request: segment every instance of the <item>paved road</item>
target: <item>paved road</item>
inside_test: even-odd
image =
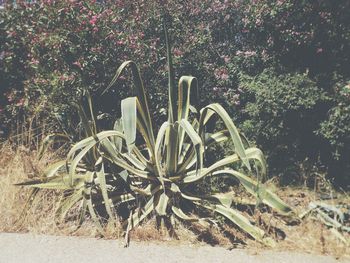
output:
[[[230,250],[218,247],[204,246],[174,245],[150,243],[141,242],[143,243],[132,242],[129,248],[124,248],[121,242],[110,240],[99,240],[91,238],[65,237],[25,234],[16,234],[0,233],[0,263],[57,263],[84,262],[92,263],[97,262],[110,263],[114,262],[119,263],[145,263],[150,262],[154,263],[197,262],[203,263],[208,262],[221,262],[248,263],[252,262],[263,263],[283,262],[284,263],[330,263],[349,262],[347,261],[338,261],[331,257],[297,253],[293,252],[277,252],[267,251],[254,256],[250,251],[240,249]]]

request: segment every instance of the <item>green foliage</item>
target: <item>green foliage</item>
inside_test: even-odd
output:
[[[120,80],[118,92],[110,92],[104,97],[99,97],[99,92],[113,76],[112,68],[128,58],[140,65],[145,77],[145,83],[149,88],[151,101],[150,110],[157,128],[166,120],[166,91],[163,87],[166,82],[166,69],[162,55],[165,51],[160,15],[164,11],[169,13],[172,32],[178,36],[172,41],[177,77],[186,74],[198,76],[200,89],[199,102],[201,106],[216,102],[224,106],[237,121],[244,122],[249,133],[249,123],[256,117],[241,113],[245,111],[252,112],[254,107],[259,110],[254,94],[243,94],[240,87],[245,85],[242,75],[261,79],[270,74],[275,81],[282,80],[287,91],[289,86],[296,96],[303,96],[299,103],[286,95],[285,100],[287,112],[279,106],[278,121],[270,123],[258,145],[263,147],[267,153],[269,165],[273,170],[283,166],[284,162],[274,161],[274,155],[296,166],[306,158],[311,165],[320,159],[322,165],[343,167],[333,172],[329,169],[330,176],[344,178],[350,152],[343,128],[332,130],[331,125],[340,123],[330,116],[349,107],[349,100],[338,99],[337,87],[350,80],[349,62],[350,40],[349,1],[294,1],[290,0],[234,1],[161,1],[104,1],[103,5],[93,1],[44,1],[32,4],[18,4],[16,8],[10,7],[0,14],[0,110],[1,130],[11,131],[18,121],[32,120],[34,115],[45,122],[54,123],[57,115],[64,123],[76,121],[76,115],[70,104],[78,102],[84,90],[88,89],[95,102],[95,114],[108,113],[98,118],[99,124],[109,125],[112,119],[120,116],[120,100],[130,95],[123,89],[128,79]],[[314,90],[297,91],[286,82],[290,79],[305,78],[307,88],[314,84]],[[282,120],[290,135],[282,131],[280,119],[300,116],[304,120],[291,125],[291,119]],[[284,133],[276,139],[274,134],[267,131]],[[289,109],[289,102],[299,109]],[[300,131],[301,124],[308,124],[305,128]],[[286,150],[275,154],[277,148]],[[277,105],[278,99],[270,98]],[[291,81],[298,87],[299,81]],[[279,84],[268,82],[273,87]],[[265,118],[260,123],[267,123]],[[316,89],[319,96],[314,95]]]
[[[265,54],[265,58],[273,63],[278,68],[284,67],[293,71],[297,70],[302,72],[308,68],[312,76],[316,76],[319,74],[326,75],[329,81],[333,73],[335,71],[342,75],[349,76],[349,70],[347,66],[349,63],[349,43],[350,38],[348,21],[350,17],[348,10],[350,6],[349,2],[344,0],[337,3],[333,1],[303,1],[284,0],[286,1],[274,0],[272,1],[265,0],[261,1],[247,1],[245,5],[243,22],[245,30],[249,39],[247,48]]]
[[[350,102],[340,91],[339,87],[344,85],[350,79],[349,62],[350,41],[349,25],[346,21],[350,19],[349,12],[349,1],[343,1],[336,3],[332,1],[279,1],[248,1],[244,12],[243,25],[246,34],[245,49],[249,51],[254,51],[255,62],[251,63],[244,72],[259,79],[264,78],[264,68],[273,68],[272,78],[277,81],[262,89],[265,90],[279,86],[279,77],[286,80],[293,75],[297,79],[302,73],[307,72],[305,78],[314,82],[314,88],[313,93],[308,89],[301,91],[294,95],[301,96],[305,107],[299,107],[294,113],[289,109],[290,105],[298,105],[295,100],[288,101],[283,105],[289,113],[283,117],[283,125],[278,117],[272,116],[271,122],[264,119],[253,122],[263,124],[270,128],[270,135],[263,136],[258,144],[268,152],[270,167],[280,171],[286,167],[286,159],[290,166],[294,166],[295,173],[300,173],[296,166],[305,161],[309,164],[325,165],[325,170],[331,178],[335,178],[345,186],[349,178],[348,173],[350,151],[347,134],[348,124],[346,109],[350,106]],[[260,108],[261,104],[257,103],[255,107],[260,114],[265,114],[265,109]],[[290,85],[282,81],[285,87],[284,91],[286,95],[289,86],[294,93]],[[285,136],[280,137],[279,132],[285,128]],[[310,103],[318,101],[309,109]],[[276,97],[273,101],[279,101],[281,97]],[[262,95],[265,100],[269,97]]]
[[[319,132],[324,138],[328,140],[335,149],[334,153],[336,158],[340,158],[341,153],[344,151],[348,152],[348,148],[350,144],[350,103],[349,105],[350,97],[350,83],[345,84],[347,85],[343,84],[337,89],[338,94],[336,102],[337,103],[328,113],[328,117],[325,121],[321,123],[321,127]]]
[[[38,112],[46,118],[52,119],[57,114],[67,122],[76,114],[71,111],[71,105],[77,102],[85,89],[89,89],[93,93],[106,85],[105,80],[113,77],[112,69],[114,65],[119,64],[127,58],[133,58],[144,61],[146,64],[156,57],[156,51],[159,42],[157,34],[145,39],[141,30],[133,31],[135,20],[125,19],[127,15],[135,14],[136,10],[128,3],[117,5],[112,4],[104,6],[91,1],[45,1],[41,3],[20,4],[15,7],[8,7],[5,12],[1,12],[1,29],[0,36],[2,57],[0,74],[2,83],[0,109],[4,113],[1,117],[2,121],[12,127],[18,117],[22,119],[22,115],[30,117]],[[110,103],[99,104],[103,113],[112,109],[111,102],[126,94],[110,94]],[[145,51],[140,54],[141,46]],[[124,82],[120,82],[121,87]],[[104,101],[108,100],[105,96]]]
[[[242,74],[240,83],[243,95],[241,100],[246,102],[244,114],[246,115],[243,125],[244,129],[249,137],[254,137],[258,145],[261,145],[264,149],[268,149],[271,163],[273,167],[283,169],[293,164],[294,160],[301,161],[309,155],[316,159],[318,153],[309,151],[312,147],[318,143],[319,139],[313,132],[317,129],[319,124],[317,119],[327,98],[324,93],[320,93],[315,82],[310,79],[306,74],[296,74],[276,75],[274,72],[266,70],[257,77],[250,77]]]
[[[289,169],[297,173],[299,168],[295,165],[301,164],[306,160],[312,163],[320,162],[327,165],[329,174],[338,175],[339,182],[346,182],[347,178],[342,171],[349,163],[348,159],[350,151],[349,146],[349,88],[344,84],[338,84],[336,99],[332,99],[328,93],[319,89],[316,82],[311,80],[307,74],[292,74],[276,75],[272,70],[266,70],[254,78],[243,74],[240,78],[241,98],[244,110],[239,119],[244,121],[242,127],[247,136],[254,139],[258,145],[267,150],[272,171],[276,173],[280,173]],[[329,111],[329,105],[334,105]],[[320,121],[320,115],[325,117]]]
[[[339,182],[344,184],[348,183],[350,178],[345,171],[348,171],[350,164],[349,162],[350,158],[350,92],[349,83],[340,83],[336,89],[338,94],[331,109],[327,112],[327,118],[322,122],[321,122],[319,130],[317,130],[317,134],[323,138],[327,143],[328,154],[324,154],[323,161],[327,166],[331,174],[345,175],[343,177],[337,176],[336,178]]]
[[[64,219],[67,213],[75,204],[80,203],[80,225],[87,211],[102,234],[103,230],[97,211],[104,207],[107,219],[113,222],[115,218],[115,206],[124,203],[130,203],[128,219],[124,220],[126,245],[129,243],[129,232],[147,218],[153,214],[167,221],[172,225],[175,220],[202,223],[213,220],[211,214],[216,213],[225,217],[258,241],[268,245],[273,245],[273,240],[267,237],[264,231],[250,222],[234,205],[232,193],[208,191],[198,191],[197,184],[207,177],[231,177],[240,183],[249,194],[256,198],[257,206],[262,203],[285,215],[291,215],[293,212],[291,208],[261,183],[266,176],[266,164],[262,152],[257,148],[251,147],[238,130],[223,107],[216,103],[208,105],[199,111],[197,107],[197,79],[190,76],[182,76],[176,86],[169,43],[167,44],[168,72],[168,118],[159,128],[156,137],[145,90],[138,67],[131,61],[126,61],[121,65],[109,86],[104,90],[105,94],[120,77],[126,68],[130,68],[133,78],[135,96],[124,99],[121,103],[121,118],[116,120],[113,130],[98,131],[92,101],[88,94],[89,112],[80,107],[80,115],[87,137],[72,146],[65,161],[60,161],[49,168],[43,181],[37,180],[19,184],[36,188],[61,189],[64,197],[58,210],[59,218]],[[233,146],[233,152],[212,164],[204,162],[207,149],[210,145],[230,141]],[[209,132],[206,126],[216,120],[220,121],[223,128]],[[197,212],[207,210],[207,216]],[[199,215],[189,215],[190,211]],[[165,29],[166,43],[168,38]]]

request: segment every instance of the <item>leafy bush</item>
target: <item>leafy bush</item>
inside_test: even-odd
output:
[[[315,82],[310,79],[306,74],[294,74],[276,75],[273,71],[267,70],[255,77],[250,77],[246,75],[242,75],[240,85],[242,92],[241,100],[246,102],[242,119],[243,118],[247,120],[243,122],[243,128],[249,137],[255,138],[256,143],[268,151],[271,166],[280,172],[294,165],[296,161],[301,162],[308,157],[317,160],[319,153],[316,145],[320,144],[320,138],[313,133],[318,129],[319,122],[318,117],[324,110],[324,106],[327,100],[325,93],[320,92]]]
[[[262,119],[261,123],[269,124],[271,134],[260,141],[269,155],[277,148],[275,142],[279,142],[278,151],[272,155],[281,157],[275,161],[271,155],[270,167],[275,169],[284,165],[286,160],[296,168],[304,158],[309,164],[319,166],[325,165],[330,178],[344,179],[349,177],[345,167],[349,165],[349,149],[340,145],[348,145],[345,133],[347,124],[340,119],[346,117],[335,117],[336,112],[344,111],[350,105],[348,100],[339,100],[339,91],[337,87],[350,79],[349,62],[350,41],[349,24],[345,22],[350,19],[348,10],[350,2],[344,1],[337,3],[331,1],[277,1],[246,1],[242,10],[242,29],[245,44],[241,56],[250,57],[250,62],[244,59],[241,63],[244,73],[259,79],[265,77],[265,68],[271,68],[274,72],[272,77],[277,83],[268,82],[273,91],[278,85],[279,77],[286,80],[294,75],[296,79],[303,73],[307,73],[305,77],[313,81],[314,89],[312,93],[307,94],[309,89],[294,94],[298,96],[304,96],[306,105],[297,109],[298,113],[293,113],[295,117],[300,116],[299,120],[284,119],[282,126],[279,119],[274,123],[275,117],[269,122]],[[283,140],[279,135],[275,136],[274,131],[281,131],[286,122],[296,124],[287,128],[288,132]],[[318,103],[312,108],[308,108],[309,103],[307,99]],[[282,81],[286,86],[283,90],[286,95],[288,87],[295,91],[289,84]],[[284,106],[288,109],[290,103],[295,106],[295,101],[288,100]],[[266,111],[257,103],[256,107],[262,114]],[[262,100],[267,97],[262,94]],[[331,128],[331,123],[337,126]],[[262,89],[267,91],[268,87]],[[315,94],[316,89],[319,95]],[[325,95],[327,99],[321,97]],[[273,100],[278,102],[278,98]],[[339,102],[343,106],[338,106]],[[250,102],[254,103],[254,99]]]
[[[5,96],[0,106],[3,113],[2,120],[10,126],[18,116],[22,120],[22,115],[32,116],[34,105],[41,105],[40,112],[47,118],[51,118],[58,113],[67,119],[75,113],[69,112],[70,106],[87,87],[96,101],[99,97],[96,92],[108,84],[104,81],[112,77],[111,67],[129,58],[141,65],[146,75],[145,82],[150,88],[155,107],[150,109],[156,118],[156,122],[164,120],[165,116],[162,112],[166,105],[162,97],[165,91],[161,88],[165,81],[166,71],[160,51],[164,49],[160,23],[160,11],[166,9],[172,14],[171,22],[172,32],[182,36],[174,40],[174,57],[179,74],[185,73],[198,76],[201,81],[201,104],[205,105],[214,101],[225,103],[222,95],[234,96],[228,87],[235,85],[235,73],[228,74],[228,69],[225,65],[230,58],[230,51],[225,48],[223,41],[232,41],[234,37],[227,38],[219,32],[226,31],[233,33],[233,30],[225,26],[227,22],[233,29],[235,21],[233,12],[234,4],[228,3],[198,1],[184,4],[175,1],[162,6],[156,1],[140,1],[136,4],[122,1],[117,3],[106,1],[101,5],[92,1],[46,1],[30,4],[20,4],[16,7],[10,6],[1,15],[1,51],[4,56],[0,72],[5,89],[1,90]],[[113,103],[127,94],[117,93],[104,98],[104,103],[96,103],[97,107],[106,106],[100,111],[115,110]],[[114,114],[120,114],[119,107]],[[235,49],[236,40],[231,46]]]
[[[328,113],[328,117],[325,121],[321,123],[321,127],[319,131],[319,134],[329,141],[331,145],[335,149],[331,152],[334,154],[334,158],[337,159],[343,157],[343,153],[349,154],[350,132],[350,103],[349,105],[350,97],[350,88],[349,84],[343,86],[339,89],[339,93],[337,103]]]
[[[349,61],[350,43],[349,24],[345,22],[350,19],[348,10],[350,6],[349,1],[343,0],[337,3],[333,1],[300,1],[286,0],[282,1],[278,0],[264,0],[260,1],[248,1],[246,5],[243,5],[243,27],[247,37],[246,48],[264,55],[265,59],[273,64],[278,68],[287,68],[287,70],[304,72],[307,68],[312,76],[317,78],[323,74],[323,81],[330,81],[334,72],[344,76],[349,76],[350,71],[348,67]]]
[[[324,152],[322,161],[327,165],[329,174],[331,174],[341,185],[349,185],[350,178],[348,174],[350,155],[350,91],[349,82],[345,84],[341,81],[337,86],[336,90],[338,94],[334,103],[335,104],[328,112],[328,117],[322,122],[321,122],[319,130],[317,130],[317,134],[323,138],[327,143],[326,151]]]
[[[69,152],[66,159],[55,164],[49,168],[43,181],[37,180],[20,184],[37,188],[62,189],[64,198],[58,210],[62,220],[67,212],[79,202],[81,206],[80,222],[82,222],[87,209],[102,234],[104,232],[95,209],[104,206],[109,220],[115,221],[115,205],[127,202],[135,204],[129,208],[129,218],[124,222],[126,241],[128,246],[130,231],[153,213],[172,224],[176,218],[184,221],[202,223],[209,219],[197,211],[204,209],[224,216],[256,240],[271,245],[273,241],[265,236],[264,231],[254,225],[233,207],[233,198],[232,193],[225,194],[220,192],[199,192],[196,185],[206,177],[217,176],[222,177],[226,175],[232,177],[242,184],[244,188],[260,202],[264,203],[284,215],[292,214],[291,208],[261,184],[261,180],[266,176],[266,166],[263,154],[259,149],[250,146],[244,138],[242,139],[236,127],[223,107],[218,104],[211,104],[197,111],[196,107],[197,97],[197,79],[190,76],[181,76],[178,87],[174,83],[175,77],[169,46],[167,44],[168,70],[168,119],[160,126],[157,136],[155,135],[144,87],[139,70],[134,62],[126,61],[119,68],[107,90],[116,82],[126,68],[130,67],[133,76],[135,97],[129,97],[121,101],[122,117],[114,122],[114,129],[98,132],[90,97],[89,113],[80,108],[81,119],[88,137],[76,143]],[[209,165],[204,163],[206,151],[210,145],[231,140],[233,153]],[[222,121],[223,128],[218,131],[207,132],[207,125],[217,118]],[[186,211],[198,213],[198,216],[187,215]],[[66,172],[61,172],[66,167]]]
[[[88,88],[92,94],[106,85],[105,79],[113,76],[111,69],[114,65],[119,64],[128,57],[143,61],[147,64],[157,56],[156,52],[158,45],[157,35],[144,39],[144,35],[141,30],[132,31],[133,23],[138,19],[136,13],[133,20],[123,20],[126,14],[130,15],[137,11],[126,3],[117,5],[100,5],[91,1],[45,1],[41,3],[20,4],[16,7],[10,6],[6,11],[1,13],[1,50],[3,58],[1,62],[1,76],[4,87],[1,91],[4,96],[0,106],[3,112],[2,121],[11,125],[14,119],[24,114],[29,117],[35,113],[34,109],[36,105],[40,105],[40,112],[51,118],[56,114],[69,118],[74,114],[69,111],[71,104],[77,102],[84,89]],[[111,100],[124,94],[110,94]],[[101,106],[110,106],[111,104],[105,103]],[[141,47],[145,52],[140,53]]]
[[[293,149],[279,153],[282,159],[288,159],[295,166],[306,157],[311,165],[316,161],[317,152],[330,152],[329,157],[323,153],[322,164],[330,164],[328,159],[337,156],[344,163],[348,163],[345,148],[337,153],[333,142],[346,145],[346,138],[333,132],[318,131],[320,127],[326,125],[331,109],[338,106],[338,93],[335,87],[350,79],[349,65],[349,1],[342,0],[338,3],[331,1],[219,1],[193,1],[189,2],[173,1],[102,1],[63,1],[43,1],[31,4],[20,3],[16,7],[8,6],[5,12],[1,12],[0,27],[0,108],[1,130],[11,131],[18,122],[29,122],[35,118],[50,123],[45,127],[55,127],[57,114],[66,123],[77,117],[70,104],[76,103],[85,89],[89,90],[96,104],[95,113],[108,113],[103,121],[108,125],[108,118],[120,116],[120,105],[113,105],[128,95],[124,88],[110,93],[101,99],[98,92],[107,85],[105,81],[113,76],[112,68],[128,58],[140,65],[153,102],[150,108],[157,127],[167,118],[164,113],[167,106],[164,98],[166,91],[162,88],[166,82],[166,69],[163,62],[164,41],[160,24],[160,13],[164,10],[171,14],[171,31],[180,37],[173,40],[173,51],[178,76],[188,74],[198,77],[201,93],[198,100],[201,106],[216,102],[224,106],[237,121],[249,123],[251,117],[247,114],[241,115],[247,105],[253,106],[255,96],[243,94],[240,89],[241,75],[261,78],[270,73],[275,80],[293,78],[298,79],[306,72],[305,79],[309,79],[320,94],[324,94],[328,99],[320,98],[312,109],[298,104],[298,116],[312,116],[312,121],[305,130],[307,136],[298,137],[301,133],[299,125],[289,126],[290,137],[286,133],[276,141],[274,134],[264,134],[264,150],[270,155],[277,149]],[[284,163],[275,161],[272,155],[269,159],[270,168],[276,169]],[[278,121],[270,124],[271,130],[281,130]],[[344,177],[339,172],[333,172],[332,177]],[[126,86],[126,79],[118,83],[120,87]],[[309,135],[312,143],[303,144]],[[343,101],[345,108],[349,101]],[[284,113],[277,118],[285,118]]]

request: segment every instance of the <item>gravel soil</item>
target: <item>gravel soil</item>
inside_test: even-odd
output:
[[[250,250],[238,249],[228,250],[221,247],[214,247],[207,245],[197,245],[171,244],[173,243],[131,242],[130,248],[124,248],[121,241],[96,239],[90,238],[54,236],[27,234],[0,233],[0,263],[7,263],[18,262],[22,263],[77,262],[125,262],[129,263],[146,262],[158,263],[169,262],[179,262],[183,263],[192,262],[198,262],[203,263],[207,262],[262,263],[270,263],[277,262],[290,263],[294,262],[301,263],[327,263],[350,262],[347,260],[337,260],[330,256],[316,255],[293,252],[278,252],[269,250],[258,252],[254,252]]]

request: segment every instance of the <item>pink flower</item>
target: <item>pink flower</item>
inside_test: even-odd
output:
[[[30,64],[37,65],[39,64],[39,60],[32,58],[30,62]]]
[[[68,78],[64,75],[62,75],[59,77],[60,81],[64,81]]]
[[[23,99],[22,97],[16,104],[16,106],[23,106],[25,101],[24,97]]]
[[[78,61],[77,61],[72,64],[80,68],[81,70],[82,68],[82,66],[80,62]]]
[[[97,16],[92,16],[92,17],[89,21],[89,22],[92,26],[96,26],[95,25],[97,21]]]
[[[13,99],[13,94],[11,93],[7,93],[9,94],[6,94],[8,102],[12,103],[10,102],[12,102],[14,98]]]
[[[173,51],[174,55],[180,57],[178,56],[182,56],[184,53],[184,52],[177,48],[176,47]]]
[[[15,37],[17,34],[15,31],[7,31],[9,37]]]
[[[224,81],[228,80],[229,76],[228,74],[228,70],[225,68],[218,68],[220,69],[216,69],[214,72],[216,78],[219,79],[224,80]]]
[[[317,48],[316,53],[318,54],[323,52],[323,48]]]
[[[229,58],[231,57],[226,56],[222,56],[222,58],[223,58],[225,63],[229,63],[231,59]]]
[[[256,55],[256,51],[238,51],[237,50],[236,55],[240,56],[243,55],[245,57],[250,57]]]
[[[255,22],[256,27],[257,26],[261,26],[262,24],[262,20],[259,18],[258,17],[256,21]]]
[[[326,19],[330,17],[329,16],[330,14],[326,12],[320,12],[319,14],[322,19]]]

